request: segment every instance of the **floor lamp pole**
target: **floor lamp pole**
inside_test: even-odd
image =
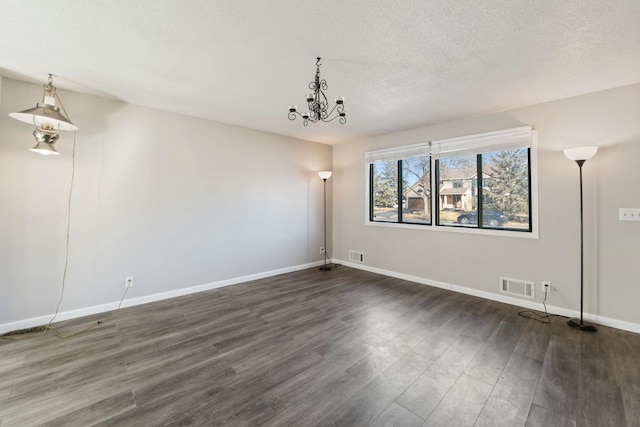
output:
[[[331,171],[322,171],[317,173],[323,181],[323,189],[324,205],[323,203],[324,215],[324,265],[319,268],[320,271],[330,271],[331,267],[327,263],[327,230],[326,201],[326,184],[327,180],[331,175]]]
[[[580,184],[580,319],[575,318],[571,319],[566,323],[571,327],[585,331],[596,332],[597,328],[592,323],[584,322],[583,315],[584,293],[584,222],[583,218],[584,214],[583,205],[583,183],[582,168],[587,159],[593,156],[597,150],[597,148],[592,154],[588,155],[590,153],[582,153],[583,155],[578,157],[587,157],[585,158],[572,158],[568,152],[572,150],[565,150],[565,155],[576,162],[579,168]],[[594,147],[584,147],[587,148],[596,148]],[[581,149],[572,149],[576,151]]]

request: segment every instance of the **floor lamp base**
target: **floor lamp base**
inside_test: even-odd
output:
[[[327,265],[319,267],[319,270],[322,271],[330,271],[331,269],[332,268]]]
[[[586,322],[582,322],[577,318],[573,318],[575,319],[571,319],[566,323],[573,328],[585,331],[592,332],[597,332],[597,330],[596,326],[590,323]]]

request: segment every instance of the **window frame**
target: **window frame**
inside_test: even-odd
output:
[[[431,192],[431,210],[430,223],[400,222],[402,218],[402,189],[400,183],[398,191],[398,209],[399,213],[397,222],[373,220],[373,163],[378,160],[384,160],[380,156],[388,154],[397,156],[405,150],[413,150],[420,146],[424,147],[428,144],[417,144],[365,153],[365,178],[366,188],[365,192],[366,198],[365,225],[376,227],[389,227],[429,231],[510,237],[530,239],[539,239],[538,196],[538,169],[537,146],[537,131],[528,126],[501,131],[467,136],[460,139],[471,139],[475,137],[483,137],[494,134],[507,133],[516,130],[528,129],[530,133],[530,140],[528,149],[529,211],[529,229],[510,229],[456,226],[448,225],[438,225],[439,219],[439,185],[434,186],[437,181],[439,172],[436,168],[436,162],[437,154],[430,157]],[[520,148],[524,147],[497,146],[495,150],[485,152],[494,152]],[[398,165],[399,181],[401,184],[401,161]],[[432,143],[428,143],[430,151]],[[478,197],[482,196],[480,189]],[[478,219],[479,226],[482,218]],[[376,156],[372,160],[371,155]]]

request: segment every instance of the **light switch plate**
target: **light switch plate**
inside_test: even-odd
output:
[[[619,211],[619,220],[622,221],[640,221],[640,208],[620,208]]]

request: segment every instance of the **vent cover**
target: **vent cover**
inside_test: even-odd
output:
[[[355,262],[363,263],[364,261],[364,254],[361,252],[350,250],[349,253],[349,260]]]
[[[519,279],[508,278],[500,277],[500,291],[509,294],[527,298],[534,299],[534,291],[535,287],[533,282],[531,282]]]

